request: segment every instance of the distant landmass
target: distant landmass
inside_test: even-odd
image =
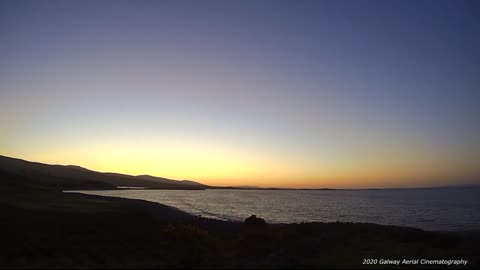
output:
[[[71,165],[52,165],[28,161],[20,159],[3,156],[0,155],[0,173],[10,175],[9,179],[20,179],[16,182],[9,183],[13,185],[25,185],[37,187],[64,189],[116,189],[120,187],[129,187],[136,188],[140,187],[150,189],[204,189],[209,186],[194,181],[186,180],[176,180],[146,175],[140,175],[136,176],[114,173],[105,173],[93,171],[79,166]]]
[[[52,189],[67,190],[96,190],[119,189],[165,189],[188,190],[221,189],[264,190],[339,190],[328,188],[285,188],[263,187],[249,185],[231,186],[211,186],[190,180],[177,180],[147,175],[129,175],[110,172],[99,172],[91,170],[75,165],[54,165],[28,161],[20,159],[0,155],[0,175],[7,176],[7,179],[17,179],[8,183],[11,186],[35,187]],[[459,184],[459,185],[424,187],[422,188],[480,188],[479,184]],[[386,188],[366,188],[369,190],[381,190]],[[354,190],[363,190],[361,189],[351,189]]]
[[[99,172],[91,170],[75,165],[54,165],[28,161],[20,159],[0,155],[0,174],[7,176],[7,179],[17,179],[8,185],[23,185],[27,187],[34,187],[65,190],[93,190],[116,189],[168,189],[193,190],[216,189],[236,189],[259,190],[292,190],[288,188],[278,188],[251,186],[211,186],[190,180],[175,180],[147,175],[139,175],[135,176],[110,172]],[[324,188],[319,190],[329,190]]]

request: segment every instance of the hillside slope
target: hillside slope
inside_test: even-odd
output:
[[[180,181],[145,175],[135,176],[113,173],[103,173],[90,170],[78,166],[70,165],[52,165],[32,162],[0,155],[0,170],[6,173],[22,176],[21,179],[35,179],[36,183],[42,185],[66,189],[76,188],[91,189],[109,189],[119,187],[140,187],[154,189],[204,189],[208,186],[192,181]]]

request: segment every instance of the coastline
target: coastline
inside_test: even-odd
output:
[[[419,228],[427,231],[454,232],[473,230],[479,230],[477,215],[468,215],[476,209],[475,203],[480,190],[470,191],[464,191],[460,189],[451,189],[439,190],[435,189],[421,190],[410,189],[406,190],[380,190],[376,191],[362,190],[311,191],[297,190],[282,191],[270,190],[207,190],[202,191],[140,190],[120,190],[103,191],[81,190],[75,191],[86,194],[145,200],[152,202],[163,203],[197,216],[222,220],[240,222],[251,215],[256,215],[265,219],[268,223],[281,224],[317,222],[343,222],[366,223],[404,227]],[[450,209],[444,208],[455,203],[455,208]],[[459,204],[464,207],[460,211]]]
[[[467,268],[478,266],[480,259],[475,252],[479,246],[480,233],[476,231],[454,232],[432,232],[413,228],[362,223],[325,223],[269,224],[224,221],[195,216],[166,205],[140,200],[61,192],[48,190],[25,189],[2,192],[0,204],[4,218],[1,223],[2,249],[0,264],[1,268],[45,268],[52,267],[79,268],[277,268],[293,267],[299,268],[325,268],[333,266],[339,267],[360,268],[372,266],[364,264],[363,259],[424,259],[428,260],[459,259],[468,260]],[[387,267],[411,267],[412,265],[385,265]],[[416,264],[420,268],[433,266]]]

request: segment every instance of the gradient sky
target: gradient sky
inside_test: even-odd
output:
[[[191,179],[214,185],[250,185],[284,187],[398,187],[480,183],[480,3],[474,1],[258,1],[0,1],[0,154],[46,163],[81,165],[94,170],[136,174],[147,174],[178,179]]]

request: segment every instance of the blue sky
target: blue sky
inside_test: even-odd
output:
[[[476,168],[480,155],[479,85],[480,55],[480,7],[475,1],[2,1],[0,15],[0,118],[2,154],[51,163],[73,163],[94,169],[182,178],[192,178],[215,184],[249,184],[279,186],[412,186],[475,181],[480,172]]]

